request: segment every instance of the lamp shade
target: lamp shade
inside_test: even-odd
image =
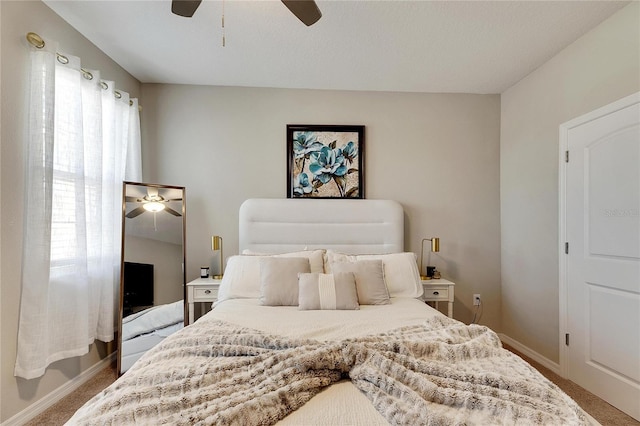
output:
[[[431,239],[431,251],[434,252],[439,252],[440,250],[439,242],[439,238],[437,237],[435,237]]]
[[[211,243],[212,251],[220,251],[219,264],[219,274],[212,277],[216,279],[221,279],[223,275],[224,262],[223,253],[223,237],[215,235],[217,236],[212,236],[212,241]]]
[[[428,275],[423,275],[424,273],[423,267],[424,245],[424,241],[431,241],[431,252],[440,252],[440,246],[439,237],[433,237],[431,238],[425,238],[422,240],[420,258],[420,265],[419,267],[421,279],[429,279]]]
[[[222,244],[222,237],[218,236],[213,236],[212,239],[212,250],[215,251],[220,250],[220,248]]]

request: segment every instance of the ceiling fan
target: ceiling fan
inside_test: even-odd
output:
[[[167,203],[174,201],[182,201],[182,198],[168,199],[159,194],[157,188],[147,187],[148,194],[142,197],[125,196],[125,202],[142,203],[142,205],[132,210],[126,214],[126,218],[134,218],[146,212],[151,212],[156,213],[161,211],[165,211],[169,214],[180,217],[182,214],[168,207]]]
[[[314,0],[281,0],[284,5],[301,21],[306,25],[309,26],[318,21],[322,15]],[[202,0],[172,0],[172,12],[180,16],[187,17],[192,17],[199,6]]]

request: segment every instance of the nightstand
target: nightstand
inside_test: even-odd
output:
[[[187,284],[187,298],[189,319],[188,324],[192,324],[194,321],[194,303],[212,303],[217,300],[218,292],[221,281],[221,279],[215,279],[210,277],[208,278],[199,278],[188,283]]]
[[[448,303],[448,317],[453,318],[454,288],[456,284],[445,279],[433,279],[429,280],[422,280],[423,292],[422,300],[426,302],[436,302],[436,310],[438,307],[438,302],[445,301]]]

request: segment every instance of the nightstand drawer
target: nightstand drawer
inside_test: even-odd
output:
[[[436,310],[438,307],[438,302],[447,302],[447,314],[451,319],[453,316],[453,306],[455,294],[455,283],[439,277],[438,279],[422,280],[423,290],[422,300],[426,302],[434,302]]]
[[[196,303],[206,303],[210,308],[212,303],[216,301],[218,297],[218,292],[221,280],[208,277],[204,278],[199,278],[187,283],[186,290],[186,297],[188,305],[188,309],[189,319],[188,324],[192,324],[195,320],[195,314],[194,312]]]
[[[423,299],[431,301],[440,300],[448,300],[449,296],[448,292],[448,288],[425,288],[424,290]]]
[[[216,288],[194,288],[193,297],[193,302],[205,301],[211,301],[217,299],[218,289]]]

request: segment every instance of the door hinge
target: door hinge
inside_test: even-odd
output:
[[[565,345],[568,346],[569,346],[569,333],[566,333],[565,336]]]
[[[569,254],[569,243],[567,242],[565,242],[565,254]]]
[[[567,151],[569,150],[565,151],[565,162],[568,163],[569,161],[569,151]]]

